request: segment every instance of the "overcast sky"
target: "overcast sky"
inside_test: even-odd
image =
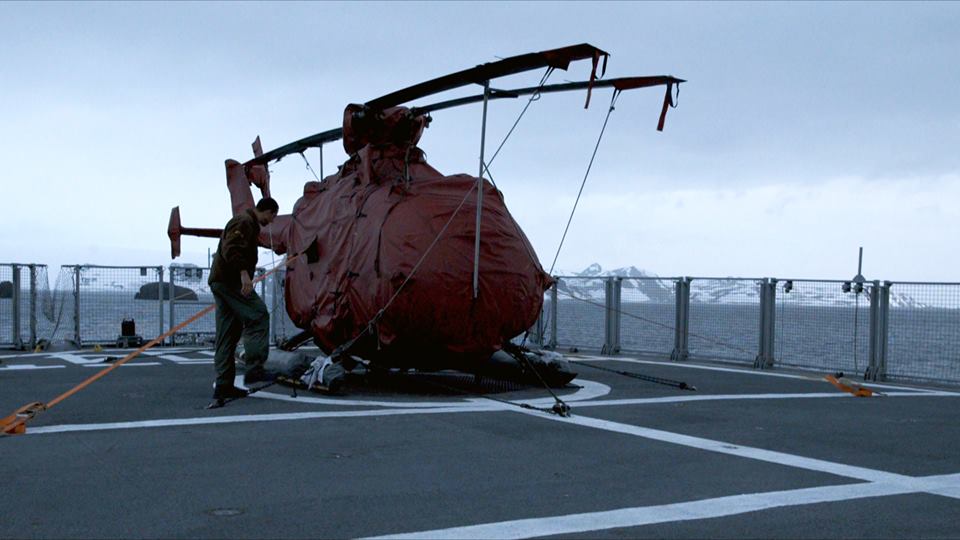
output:
[[[557,267],[577,271],[596,261],[606,268],[632,265],[660,275],[849,278],[856,273],[857,246],[865,247],[864,274],[871,279],[960,281],[960,209],[960,3],[432,3],[4,3],[0,3],[0,146],[3,204],[0,262],[131,264],[168,264],[166,228],[171,207],[180,205],[184,225],[220,228],[231,214],[222,161],[250,158],[250,142],[260,134],[266,150],[339,125],[346,103],[367,101],[404,86],[507,56],[587,42],[612,53],[606,77],[671,74],[687,80],[661,134],[655,130],[663,90],[643,89],[624,93],[616,105]],[[545,266],[551,263],[604,118],[611,93],[600,89],[586,111],[583,92],[545,96],[532,106],[490,170],[516,219],[526,231]],[[420,144],[432,165],[447,174],[478,172],[480,105],[436,113]],[[284,214],[289,212],[310,175],[297,155],[273,166],[272,188]],[[503,100],[491,104],[488,147],[496,147],[523,107],[522,100]],[[205,265],[209,240],[185,238],[183,262]],[[589,61],[554,74],[549,82],[586,79]],[[541,71],[494,82],[500,88],[536,84]],[[325,173],[347,157],[336,143],[324,149]],[[422,103],[478,91],[472,87]],[[307,154],[319,171],[319,154]]]

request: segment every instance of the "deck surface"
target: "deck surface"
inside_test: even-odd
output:
[[[211,392],[213,355],[208,349],[154,349],[35,418],[25,435],[0,438],[4,467],[0,493],[0,538],[314,538],[318,537],[493,538],[561,537],[582,538],[960,538],[960,391],[883,385],[884,398],[853,398],[809,373],[747,370],[708,364],[684,364],[628,358],[572,357],[595,365],[687,381],[699,390],[687,392],[581,366],[575,385],[559,392],[574,413],[566,418],[437,386],[480,390],[500,399],[549,407],[554,402],[543,389],[439,375],[353,382],[342,396],[326,396],[274,387],[216,410],[204,410]],[[46,354],[0,353],[0,414],[5,415],[27,402],[48,401],[103,367],[103,358],[117,351]]]

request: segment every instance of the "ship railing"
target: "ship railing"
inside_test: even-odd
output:
[[[627,354],[671,359],[679,362],[694,360],[732,363],[762,369],[785,367],[853,375],[867,380],[930,384],[960,385],[960,282],[907,282],[810,279],[792,278],[555,276],[556,282],[545,294],[541,315],[529,334],[531,344],[562,351],[610,355]]]
[[[679,363],[692,360],[733,363],[758,369],[791,368],[843,373],[868,380],[960,385],[960,283],[783,278],[608,276],[555,276],[556,283],[545,292],[542,314],[524,340],[533,345],[561,351],[668,358]],[[153,339],[214,301],[207,282],[209,267],[63,265],[52,288],[45,264],[4,263],[0,265],[0,348],[32,349],[47,342],[67,341],[81,347],[96,345],[132,345],[126,338]],[[277,344],[299,332],[287,316],[282,271],[260,282],[257,289],[271,313],[270,339]],[[209,344],[215,334],[215,317],[211,312],[189,328],[170,337],[165,345]]]
[[[22,350],[35,348],[45,327],[42,323],[45,311],[45,302],[49,302],[50,296],[46,265],[29,263],[0,263],[0,347]]]

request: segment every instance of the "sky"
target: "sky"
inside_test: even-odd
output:
[[[611,53],[606,77],[670,74],[687,80],[661,134],[655,130],[663,93],[659,88],[624,92],[616,103],[557,263],[558,270],[578,271],[595,262],[606,268],[634,266],[658,275],[847,279],[856,274],[858,246],[864,248],[864,275],[869,279],[960,282],[960,254],[952,241],[960,236],[960,3],[579,3],[575,2],[491,3],[279,3],[28,3],[4,2],[0,4],[0,144],[2,197],[0,263],[165,265],[171,262],[166,230],[171,208],[179,205],[184,226],[221,228],[231,215],[222,162],[251,158],[250,142],[259,134],[266,150],[340,125],[343,108],[434,77],[505,57],[587,42]],[[610,90],[596,90],[590,108],[584,111],[584,92],[548,95],[533,103],[490,169],[512,213],[547,268],[553,260],[609,106]],[[437,112],[420,142],[430,164],[447,174],[478,172],[481,106]],[[296,154],[272,166],[271,188],[285,214],[313,177]],[[486,147],[495,149],[523,109],[524,99],[491,102]],[[216,241],[185,237],[181,262],[204,265]],[[550,83],[586,80],[589,61],[552,74]],[[493,82],[499,89],[536,85],[541,70]],[[337,143],[323,148],[325,174],[348,157]],[[480,91],[467,88],[415,102],[423,104]],[[320,156],[315,150],[306,155],[318,173]]]

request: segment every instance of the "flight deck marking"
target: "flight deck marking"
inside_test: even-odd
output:
[[[393,538],[407,540],[433,538],[462,539],[511,539],[582,533],[663,523],[669,523],[723,517],[770,509],[916,493],[960,492],[960,474],[911,478],[911,484],[895,482],[871,482],[736,495],[678,503],[556,516],[513,520],[458,527],[370,537],[364,540]]]
[[[48,426],[31,427],[26,431],[26,435],[35,435],[70,432],[154,428],[160,427],[205,425],[304,420],[328,418],[345,418],[453,413],[502,411],[495,404],[486,404],[482,405],[463,405],[456,407],[441,407],[410,409],[385,409],[338,411],[320,411],[250,415],[214,416],[104,423],[84,424],[71,424]]]
[[[907,476],[861,467],[742,445],[639,426],[578,415],[564,417],[517,408],[514,412],[565,423],[644,438],[703,450],[819,472],[873,482],[883,481],[900,482],[912,479]]]
[[[180,363],[194,361],[207,361],[204,359],[194,359],[176,355],[170,354],[162,354],[157,356],[157,358],[170,361],[177,363]]]
[[[67,366],[60,365],[50,366],[39,366],[31,364],[12,364],[8,365],[0,366],[0,371],[5,370],[34,370],[51,369],[55,369],[66,368]]]
[[[739,457],[866,481],[856,484],[738,495],[682,503],[540,518],[534,518],[410,533],[402,535],[390,534],[392,538],[519,538],[637,526],[649,524],[710,518],[774,508],[912,493],[926,493],[960,499],[960,474],[916,477],[736,444],[582,416],[562,417],[532,410],[519,409],[504,403],[493,402],[484,404],[475,402],[451,407],[395,408],[387,409],[227,416],[35,427],[26,433],[35,435],[68,432],[275,421],[475,412],[513,412],[555,421],[639,437]],[[905,397],[931,397],[921,393],[898,393]]]
[[[487,399],[475,396],[465,397],[461,400],[440,402],[408,401],[356,400],[337,398],[317,397],[300,394],[296,397],[288,395],[265,391],[259,391],[250,397],[254,397],[299,403],[306,403],[341,406],[371,406],[413,408],[436,407],[453,407],[466,404],[487,403]],[[609,394],[612,388],[604,384],[587,380],[577,379],[581,388],[570,394],[560,396],[565,402],[580,402]],[[551,406],[554,402],[553,398],[522,399],[510,400],[519,404],[529,404],[535,406]],[[242,376],[237,375],[235,385],[242,386]]]
[[[26,434],[55,433],[77,431],[94,431],[118,429],[138,429],[185,425],[199,425],[222,424],[242,422],[263,422],[327,418],[392,415],[400,414],[480,412],[527,411],[511,405],[495,402],[480,398],[472,398],[461,402],[452,402],[428,404],[411,402],[407,404],[402,402],[392,404],[390,408],[354,411],[328,411],[207,417],[82,424],[68,424],[30,428]],[[736,400],[737,394],[731,395],[695,396],[675,397],[674,401]],[[608,406],[624,405],[618,399],[605,401],[577,401],[577,407]],[[909,393],[896,394],[901,397],[956,397],[956,394],[947,393],[937,394]],[[820,398],[835,397],[857,399],[850,394],[831,393],[825,394]],[[355,400],[350,404],[362,406],[379,406],[374,402],[367,402]],[[649,403],[661,403],[672,398],[643,398]],[[769,394],[767,398],[763,398],[756,396],[751,399],[777,399],[783,394]],[[282,396],[285,401],[296,401],[305,399]],[[255,397],[269,393],[262,391],[250,396]],[[545,413],[544,417],[565,420]],[[798,399],[807,395],[801,395],[786,399]],[[529,400],[528,403],[535,403],[539,400]],[[581,418],[575,413],[572,418]],[[645,403],[637,399],[637,404]],[[550,404],[545,399],[543,403]]]
[[[749,369],[743,369],[672,362],[645,360],[627,357],[608,357],[581,355],[577,355],[576,358],[583,358],[592,361],[603,361],[633,363],[659,366],[664,367],[672,367],[734,373],[739,374],[795,379],[815,382],[816,376],[782,373],[774,373],[767,371],[760,371]],[[867,381],[864,385],[870,387],[900,390],[908,390],[918,392],[927,392],[940,393],[948,391],[916,387],[892,385]],[[956,391],[951,394],[960,395]]]
[[[862,480],[867,483],[861,483],[729,496],[681,503],[547,517],[524,519],[372,537],[370,539],[471,538],[526,538],[577,533],[664,523],[721,517],[774,508],[915,493],[925,493],[960,499],[960,474],[915,477],[763,449],[582,416],[561,417],[536,411],[504,409],[536,417],[655,440],[714,452]]]
[[[153,366],[158,366],[164,364],[157,362],[128,362],[130,363],[121,364],[120,367],[130,367]],[[95,368],[108,367],[111,363],[99,363],[97,364],[86,364],[81,367],[87,368]]]
[[[627,398],[603,400],[596,400],[578,403],[578,407],[592,407],[668,403],[678,403],[704,401],[724,401],[778,399],[812,399],[851,398],[856,397],[850,394],[837,392],[817,393],[805,393],[779,394],[726,394],[704,395],[667,396],[651,398]],[[921,392],[906,391],[902,392],[886,392],[883,397],[956,397],[956,393],[948,392]]]

